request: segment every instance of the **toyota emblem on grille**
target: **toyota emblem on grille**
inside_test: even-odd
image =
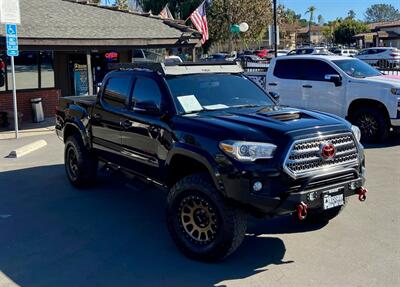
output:
[[[331,160],[329,159],[335,158],[334,157],[336,153],[336,147],[331,143],[323,143],[321,146],[320,154],[322,158],[322,159],[327,160]]]

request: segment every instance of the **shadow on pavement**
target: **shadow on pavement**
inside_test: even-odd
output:
[[[245,278],[267,270],[270,265],[293,263],[283,261],[286,249],[282,239],[268,236],[269,231],[284,233],[312,230],[307,227],[296,227],[286,218],[263,222],[262,226],[252,225],[249,232],[255,234],[247,236],[241,248],[225,261],[217,264],[206,264],[189,260],[178,251],[170,238],[164,220],[164,194],[142,183],[113,174],[101,176],[95,188],[82,191],[72,188],[66,178],[63,165],[54,165],[0,173],[0,214],[8,216],[0,216],[0,282],[2,273],[15,283],[22,286],[202,286],[220,285],[223,281]],[[261,238],[258,234],[265,234]]]
[[[373,144],[363,144],[366,150],[367,149],[373,149],[382,148],[391,147],[395,146],[400,145],[400,133],[395,134],[397,133],[392,132],[389,137],[387,141],[385,143]]]

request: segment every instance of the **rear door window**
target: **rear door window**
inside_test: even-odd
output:
[[[295,59],[287,59],[283,60],[277,60],[274,70],[273,74],[277,77],[283,79],[301,80],[301,61],[303,60]]]
[[[119,75],[117,76],[112,76],[107,82],[104,88],[103,98],[103,102],[109,107],[120,109],[128,108],[130,93],[132,85],[131,77],[127,76]]]

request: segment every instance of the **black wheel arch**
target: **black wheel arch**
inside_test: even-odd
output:
[[[64,144],[68,138],[69,137],[74,134],[79,134],[83,141],[84,145],[88,147],[90,143],[89,138],[86,133],[86,131],[81,122],[79,125],[79,122],[67,122],[64,127],[63,130],[63,136]]]
[[[357,99],[351,102],[348,109],[347,115],[347,119],[351,120],[353,119],[352,117],[357,109],[361,107],[366,107],[371,108],[378,109],[383,112],[383,116],[384,115],[386,120],[389,121],[390,118],[389,113],[385,105],[381,102],[377,100],[370,99],[364,98],[360,98],[362,99]]]
[[[225,195],[224,186],[221,179],[217,166],[211,159],[204,155],[198,152],[183,148],[176,148],[169,153],[165,166],[166,170],[165,175],[165,181],[168,187],[172,187],[178,181],[188,175],[196,173],[206,173],[211,179],[214,183],[216,189]]]

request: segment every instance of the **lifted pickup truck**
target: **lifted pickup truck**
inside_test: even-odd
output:
[[[246,214],[257,216],[272,216],[294,214],[301,220],[308,219],[328,221],[338,215],[351,195],[357,194],[362,201],[366,199],[364,184],[364,159],[363,146],[359,143],[360,131],[343,119],[327,114],[279,106],[275,95],[267,94],[243,74],[240,66],[233,64],[181,64],[176,66],[152,65],[152,69],[144,69],[145,64],[127,65],[131,69],[121,69],[108,73],[97,96],[61,98],[56,117],[56,132],[65,143],[65,164],[67,176],[73,185],[80,188],[94,183],[99,161],[134,174],[169,191],[166,215],[169,230],[178,247],[189,257],[206,261],[219,260],[231,254],[242,242],[246,229]]]

